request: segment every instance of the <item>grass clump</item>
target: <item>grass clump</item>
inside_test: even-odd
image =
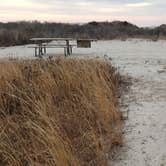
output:
[[[0,165],[42,165],[67,166],[92,165],[97,166],[106,165],[107,161],[106,153],[114,145],[121,144],[120,123],[120,116],[117,110],[118,102],[117,98],[118,78],[114,68],[107,62],[100,60],[67,59],[60,58],[52,60],[21,60],[4,62],[0,62],[0,150]]]

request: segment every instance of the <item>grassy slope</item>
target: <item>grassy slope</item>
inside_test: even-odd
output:
[[[85,60],[63,59],[57,59],[55,60],[32,60],[20,61],[0,62],[0,150],[0,164],[5,165],[42,165],[40,164],[62,166],[73,165],[106,165],[106,153],[113,145],[121,143],[120,124],[120,116],[117,111],[117,97],[116,93],[118,88],[118,78],[113,67],[109,64],[100,60]]]

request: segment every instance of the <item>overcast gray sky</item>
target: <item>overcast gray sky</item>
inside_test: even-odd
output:
[[[166,0],[106,0],[0,0],[0,21],[7,22],[9,21],[32,20],[56,22],[82,23],[92,21],[105,21],[122,20],[122,21],[126,20],[140,26],[151,26],[166,23]]]

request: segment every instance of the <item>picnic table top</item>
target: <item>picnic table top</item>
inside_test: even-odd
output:
[[[79,38],[81,39],[67,38],[33,38],[29,40],[34,41],[62,41],[71,40],[75,40],[88,41],[97,41],[97,39],[83,39]]]
[[[54,40],[59,41],[60,39],[60,41],[64,40],[62,41],[67,40],[75,40],[71,38],[33,38],[29,40],[34,41],[53,41]]]

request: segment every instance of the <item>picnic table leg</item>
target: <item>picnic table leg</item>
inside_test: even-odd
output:
[[[67,55],[70,55],[70,47],[69,40],[66,40],[67,51]]]
[[[37,57],[37,47],[35,47],[35,57]]]
[[[72,46],[70,44],[70,56],[72,53]]]
[[[65,58],[67,55],[67,49],[68,48],[64,47],[64,52]]]
[[[38,56],[39,57],[41,53],[40,48],[39,46],[38,51],[39,51]]]
[[[42,57],[43,53],[43,48],[42,44],[39,44],[39,57]]]
[[[41,56],[41,47],[39,45],[39,56]]]
[[[44,47],[45,46],[41,45],[41,55],[44,55],[43,51]]]
[[[41,46],[39,44],[39,56],[41,56]]]
[[[44,46],[44,53],[46,56],[46,46]]]

